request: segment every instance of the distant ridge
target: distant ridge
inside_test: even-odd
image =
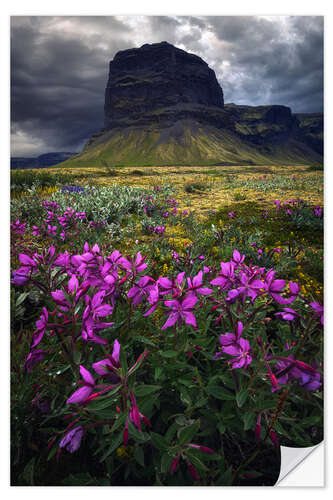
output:
[[[46,168],[58,164],[64,161],[79,153],[67,152],[54,152],[50,153],[43,154],[37,157],[11,157],[11,169]]]

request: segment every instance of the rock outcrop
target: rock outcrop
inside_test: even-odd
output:
[[[228,118],[224,110],[224,101],[223,92],[216,78],[214,71],[200,57],[186,52],[166,42],[144,45],[140,48],[119,51],[109,65],[109,76],[105,93],[105,104],[104,111],[105,121],[104,126],[106,131],[118,127],[158,125],[162,127],[171,125],[180,119],[192,119],[217,126],[222,126]]]

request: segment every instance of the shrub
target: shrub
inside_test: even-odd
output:
[[[236,201],[241,201],[246,200],[247,197],[245,192],[238,191],[234,191],[233,194],[233,199]]]
[[[185,192],[190,193],[201,192],[207,190],[209,187],[208,183],[207,183],[203,181],[189,181],[185,184],[184,188]]]

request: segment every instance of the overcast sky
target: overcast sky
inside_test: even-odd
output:
[[[246,17],[242,16],[224,17],[117,16],[109,17],[19,17],[11,17],[11,90],[12,94],[11,123],[11,156],[33,156],[52,151],[80,151],[91,134],[103,127],[104,92],[108,75],[108,63],[118,51],[164,40],[203,58],[215,72],[218,80],[223,89],[225,102],[250,105],[281,104],[291,107],[293,112],[314,112],[323,110],[323,17],[295,16]]]

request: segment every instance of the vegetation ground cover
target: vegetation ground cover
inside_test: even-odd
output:
[[[63,485],[266,485],[275,483],[279,473],[279,444],[310,447],[322,438],[323,171],[306,166],[288,167],[196,167],[108,168],[96,169],[49,169],[13,172],[11,180],[12,338],[12,484]]]

